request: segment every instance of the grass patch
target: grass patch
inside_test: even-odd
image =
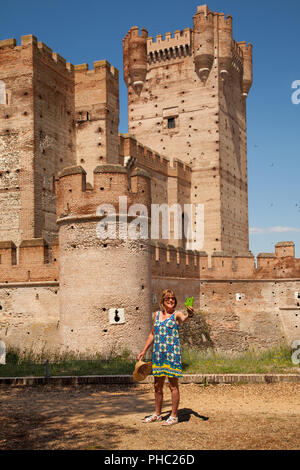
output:
[[[107,358],[97,355],[90,358],[85,358],[69,354],[65,354],[61,356],[53,356],[49,361],[49,372],[51,376],[72,376],[95,375],[123,375],[132,374],[136,360],[131,360],[129,352],[125,351],[119,356],[112,356]],[[46,376],[46,361],[48,357],[44,355],[23,354],[14,350],[9,350],[6,356],[6,365],[0,365],[0,377]]]
[[[237,354],[227,353],[218,353],[213,351],[207,352],[203,352],[188,350],[183,350],[183,365],[184,373],[188,374],[197,373],[203,374],[205,373],[209,374],[244,373],[248,374],[255,373],[291,373],[296,372],[297,366],[292,363],[291,358],[292,352],[290,348],[285,345],[280,347],[262,351],[252,350],[242,353]]]
[[[289,347],[283,346],[282,347],[261,351],[251,350],[241,354],[225,353],[219,353],[212,351],[206,352],[184,349],[182,354],[183,374],[209,374],[244,373],[248,374],[255,373],[295,373],[299,367],[291,362],[292,351]],[[120,356],[112,355],[107,358],[96,356],[89,358],[66,354],[49,358],[49,371],[51,376],[72,376],[95,375],[132,375],[136,361],[132,359],[129,352],[125,351]],[[8,350],[6,357],[6,365],[0,365],[0,377],[46,376],[46,355],[37,356],[30,353],[22,354],[15,350]]]

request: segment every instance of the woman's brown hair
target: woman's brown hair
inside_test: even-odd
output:
[[[175,303],[174,308],[176,308],[177,304],[177,300],[174,291],[170,289],[165,289],[164,291],[163,289],[162,295],[160,301],[160,306],[163,311],[165,309],[164,304],[164,299],[169,295],[175,298]]]

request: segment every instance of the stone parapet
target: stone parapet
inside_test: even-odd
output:
[[[119,209],[120,196],[126,196],[128,205],[135,204],[144,204],[150,212],[151,195],[150,180],[149,176],[146,172],[136,171],[129,177],[128,173],[123,166],[116,164],[105,164],[97,166],[94,170],[94,175],[93,186],[87,189],[86,182],[86,172],[81,166],[77,166],[66,168],[58,175],[55,186],[56,192],[57,215],[60,223],[64,217],[87,215],[96,215],[98,206],[101,204],[108,203],[114,207],[117,213]]]
[[[289,256],[279,257],[274,254],[260,254],[257,258],[257,268],[255,265],[255,260],[254,256],[251,252],[241,253],[233,256],[229,253],[220,251],[212,254],[210,267],[207,252],[185,250],[181,248],[177,248],[159,243],[152,242],[151,246],[152,254],[152,272],[153,276],[168,276],[180,278],[195,278],[209,280],[219,280],[226,279],[230,280],[287,279],[300,279],[300,259]]]
[[[58,246],[53,244],[53,257],[50,256],[51,246],[43,239],[31,239],[22,241],[18,249],[12,241],[5,242],[1,242],[0,247],[0,284],[32,282],[58,281],[59,277],[59,267]]]
[[[166,176],[176,177],[190,183],[192,170],[189,165],[177,158],[173,160],[172,165],[169,159],[154,151],[148,147],[143,145],[137,141],[133,135],[129,134],[119,134],[119,147],[121,160],[124,160],[127,156],[136,159],[136,164],[142,167],[162,174]]]

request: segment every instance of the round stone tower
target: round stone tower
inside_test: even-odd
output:
[[[129,178],[125,168],[117,164],[97,166],[94,171],[94,187],[86,187],[86,174],[83,168],[79,166],[66,168],[58,176],[56,183],[57,211],[59,230],[60,262],[60,320],[59,329],[61,350],[79,353],[88,356],[96,354],[107,356],[121,353],[126,350],[134,356],[141,351],[151,327],[151,292],[150,243],[148,237],[140,238],[132,236],[137,219],[144,206],[143,220],[147,230],[149,224],[151,193],[150,195],[150,179],[147,173],[136,168]]]

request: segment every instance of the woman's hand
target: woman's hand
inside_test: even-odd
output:
[[[189,318],[193,317],[194,313],[194,309],[193,308],[189,306],[188,308],[187,306],[187,310],[188,318]]]
[[[183,313],[184,312],[176,312],[175,317],[175,319],[178,325],[187,321],[194,316],[194,309],[191,307],[187,307],[186,309],[187,311]]]
[[[137,357],[138,361],[141,361],[143,359],[145,352],[142,351]]]

